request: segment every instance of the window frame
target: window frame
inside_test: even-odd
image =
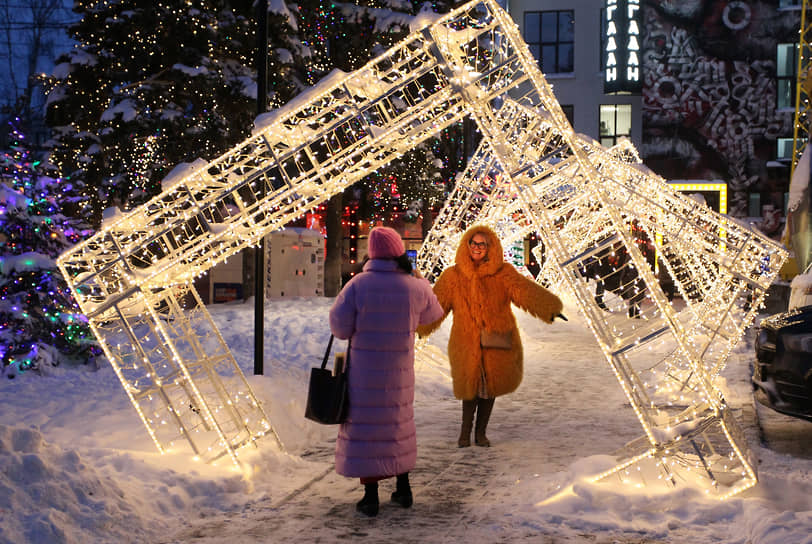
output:
[[[632,119],[633,109],[631,104],[599,104],[598,131],[598,138],[601,144],[606,147],[611,147],[617,143],[618,138],[622,137],[631,138],[632,128]],[[601,124],[604,120],[603,115],[604,108],[613,108],[613,115],[612,124],[613,128],[612,132],[602,133],[601,128]],[[629,124],[628,125],[628,133],[619,133],[617,129],[618,123],[619,112],[621,108],[628,109]]]
[[[799,47],[798,43],[785,42],[776,44],[776,109],[781,110],[788,109],[795,110],[796,106],[796,97],[795,87],[797,79],[797,66]],[[782,48],[792,51],[792,69],[790,74],[781,74],[784,63],[779,63],[779,58]],[[788,83],[789,87],[789,104],[782,104],[782,82]]]
[[[802,6],[802,0],[779,0],[779,4],[778,9],[800,9]]]
[[[575,72],[575,10],[537,10],[524,12],[523,38],[530,48],[544,74],[571,74]],[[548,36],[543,35],[542,19],[545,14],[555,14],[555,40],[550,40]],[[545,47],[552,47],[554,51],[555,65],[553,70],[546,70],[542,63],[544,56],[543,52]],[[569,14],[569,23],[572,27],[571,32],[571,40],[561,39],[561,33],[562,24],[561,15]],[[538,41],[530,41],[527,34],[529,17],[537,17]],[[563,64],[561,60],[562,50],[566,45],[570,47],[571,56],[569,70],[561,70]]]
[[[786,160],[791,161],[792,159],[794,142],[794,138],[790,137],[777,137],[776,140],[776,160]],[[787,150],[788,154],[784,156],[783,151]]]
[[[571,125],[574,129],[575,124],[574,115],[574,104],[560,104],[563,112],[567,118]]]

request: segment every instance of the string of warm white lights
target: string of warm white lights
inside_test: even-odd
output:
[[[259,119],[256,134],[228,153],[167,183],[164,193],[116,221],[58,261],[153,438],[162,448],[168,434],[185,437],[199,455],[206,451],[195,434],[209,435],[209,458],[229,454],[271,429],[242,378],[236,394],[226,378],[242,377],[190,283],[198,275],[314,207],[467,115],[475,121],[484,139],[455,186],[418,255],[419,265],[427,277],[434,277],[450,261],[462,230],[477,221],[494,225],[507,246],[533,232],[543,241],[537,254],[547,283],[554,281],[572,294],[643,428],[644,436],[627,446],[628,458],[608,473],[633,483],[651,461],[661,476],[656,481],[689,482],[724,498],[755,484],[756,474],[747,446],[714,379],[754,314],[786,254],[778,245],[681,194],[639,164],[636,152],[628,142],[610,150],[574,133],[511,18],[492,0],[469,3],[422,29],[354,73],[334,75],[286,108]],[[640,244],[658,239],[657,256],[687,305],[679,311],[670,304]]]
[[[251,97],[252,52],[255,41],[253,26],[241,16],[239,8],[224,10],[217,2],[157,2],[149,3],[76,0],[74,10],[80,17],[67,28],[75,44],[72,49],[61,54],[47,83],[50,91],[47,106],[49,125],[55,128],[48,161],[72,182],[74,192],[81,195],[87,220],[97,221],[103,208],[115,205],[128,210],[160,192],[160,181],[175,163],[190,156],[214,157],[248,134],[251,119],[256,109],[255,98]],[[268,68],[280,74],[278,47],[282,49],[285,32],[273,36]],[[287,100],[292,78],[279,77],[272,85],[274,92],[284,86]]]
[[[711,389],[709,381],[691,382],[698,365],[711,363],[712,378],[749,322],[768,285],[769,274],[761,274],[765,258],[774,268],[783,256],[774,244],[679,195],[665,192],[656,198],[639,202],[634,206],[618,205],[624,232],[666,210],[668,218],[676,221],[680,228],[669,231],[668,246],[674,255],[690,255],[709,233],[725,231],[728,240],[734,235],[752,245],[747,248],[750,269],[760,281],[742,282],[732,281],[730,245],[716,242],[701,252],[716,274],[724,288],[715,291],[728,297],[720,301],[709,288],[701,291],[703,308],[725,307],[725,318],[714,321],[696,319],[696,307],[676,319],[678,337],[668,338],[671,327],[657,315],[658,306],[644,303],[650,297],[633,262],[620,260],[600,279],[608,282],[608,275],[623,278],[613,290],[622,299],[633,302],[638,298],[638,316],[645,324],[598,310],[596,300],[578,293],[588,307],[584,313],[597,319],[593,328],[604,346],[608,357],[646,430],[648,439],[639,445],[652,449],[637,460],[663,457],[663,452],[686,459],[673,445],[681,440],[691,444],[695,472],[713,474],[696,440],[684,440],[692,434],[702,434],[707,450],[719,452],[708,443],[708,425],[692,426],[689,422],[709,419],[706,411],[717,412],[719,394]],[[554,167],[567,163],[565,157],[556,154],[544,165],[537,165],[540,178],[548,188],[534,194],[530,202],[548,202],[548,210],[556,213],[552,234],[541,238],[563,237],[570,255],[546,260],[558,271],[564,261],[583,279],[589,278],[590,263],[603,245],[615,252],[627,252],[628,241],[615,237],[610,246],[606,240],[613,233],[611,214],[601,217],[603,205],[594,193],[584,190],[589,205],[580,202],[576,188],[578,171],[568,166],[554,182],[560,186],[549,186]],[[528,215],[516,205],[518,199],[499,199],[500,191],[492,188],[490,194],[477,194],[490,188],[472,173],[493,153],[480,150],[463,181],[457,187],[429,238],[447,251],[424,254],[427,275],[444,267],[438,260],[453,259],[452,244],[443,245],[441,241],[453,239],[472,222],[491,222],[505,240],[525,231],[524,220]],[[601,187],[636,192],[636,186],[657,186],[663,182],[652,175],[641,184],[638,176],[624,164],[616,163],[608,152],[596,158],[597,148],[588,153],[599,171],[613,165],[615,171],[601,181]],[[733,457],[740,460],[746,482],[740,489],[755,482],[739,443],[731,443]],[[706,266],[684,270],[679,282],[684,285],[701,280],[708,270]],[[712,358],[713,340],[725,342],[718,362]],[[519,194],[527,184],[537,191],[543,184],[524,179],[514,190]],[[734,440],[726,428],[736,423],[719,423],[720,429],[729,440]],[[684,209],[703,216],[701,223],[685,215]],[[508,203],[502,211],[488,205],[499,201]],[[549,197],[555,194],[566,195],[562,205]],[[682,338],[693,348],[689,352],[675,340]],[[616,186],[625,179],[634,182],[625,188]],[[641,352],[640,363],[636,363],[632,357],[634,351]],[[467,194],[470,207],[458,207]],[[658,349],[664,355],[661,364],[655,362]],[[671,474],[672,469],[661,462],[661,468]],[[732,471],[733,463],[727,463],[725,473]],[[696,360],[697,354],[702,354],[706,360]],[[651,374],[648,384],[643,374]],[[711,476],[711,487],[718,480]],[[626,302],[619,303],[625,312]],[[659,366],[666,368],[658,375]]]

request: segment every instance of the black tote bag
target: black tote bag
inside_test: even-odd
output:
[[[334,376],[333,371],[325,368],[335,336],[331,335],[321,366],[312,368],[309,383],[305,414],[306,418],[321,424],[341,424],[346,417],[349,402],[347,373],[349,368],[350,350],[349,344],[347,350],[346,361],[341,370]]]

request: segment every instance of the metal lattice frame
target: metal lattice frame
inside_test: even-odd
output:
[[[810,129],[809,125],[810,119],[810,86],[812,86],[812,58],[809,57],[812,50],[812,18],[808,17],[809,0],[803,0],[801,7],[801,18],[799,32],[799,39],[796,68],[794,125],[793,134],[793,145],[790,178],[791,180],[795,169],[808,143],[810,136]]]
[[[723,498],[756,484],[756,470],[740,431],[714,381],[732,349],[747,327],[787,254],[774,242],[678,193],[640,164],[633,146],[626,142],[609,150],[574,133],[513,21],[493,0],[478,0],[463,6],[427,26],[354,73],[334,76],[285,110],[274,113],[250,140],[183,178],[160,195],[60,257],[59,264],[99,340],[159,448],[170,438],[185,437],[198,453],[236,458],[238,448],[273,430],[191,286],[191,279],[302,214],[466,115],[475,120],[484,139],[457,184],[418,255],[419,267],[431,278],[451,261],[461,232],[476,221],[493,225],[508,244],[533,232],[543,241],[545,265],[538,281],[553,282],[573,295],[644,429],[645,435],[627,446],[624,460],[609,473],[630,481],[629,468],[652,459],[668,481],[688,480]],[[638,319],[600,309],[593,296],[594,280],[587,271],[590,259],[608,248],[623,246],[630,259],[620,268],[635,278],[621,286],[617,306],[627,299],[640,303]],[[631,224],[660,240],[663,266],[688,303],[682,311],[672,307],[630,233]]]

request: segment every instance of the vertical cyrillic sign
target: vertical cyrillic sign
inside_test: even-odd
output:
[[[603,53],[605,62],[604,83],[604,93],[622,92],[640,93],[642,89],[641,42],[642,13],[640,0],[606,0],[605,5],[606,20]]]

